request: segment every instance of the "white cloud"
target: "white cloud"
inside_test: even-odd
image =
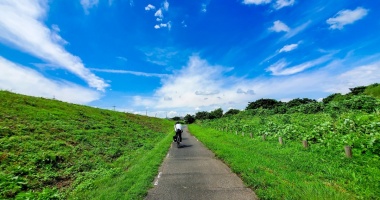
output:
[[[271,0],[244,0],[243,3],[244,4],[253,4],[258,5],[263,4],[267,4],[271,2]]]
[[[9,90],[13,92],[34,96],[50,98],[54,98],[60,100],[74,103],[85,104],[91,102],[100,98],[100,93],[96,91],[85,88],[75,84],[63,81],[54,81],[49,79],[45,77],[41,74],[36,71],[31,69],[11,62],[0,56],[0,67],[1,71],[0,76],[0,89],[5,90]]]
[[[273,75],[275,75],[282,71],[288,64],[285,60],[286,59],[282,59],[278,61],[267,68],[266,70],[272,72]]]
[[[289,44],[291,45],[286,45],[279,50],[279,53],[285,52],[289,52],[292,51],[298,47],[298,44]]]
[[[153,96],[142,97],[137,95],[131,105],[142,108],[149,107],[152,112],[166,110],[166,112],[177,110],[181,110],[181,113],[192,113],[204,110],[208,111],[220,107],[224,110],[231,108],[244,109],[248,103],[261,98],[288,99],[288,100],[299,97],[317,98],[326,97],[328,93],[341,92],[348,92],[348,88],[362,85],[366,85],[377,82],[380,78],[380,60],[371,64],[358,65],[347,60],[332,59],[332,55],[326,55],[314,60],[298,65],[298,69],[318,65],[322,67],[307,73],[297,73],[290,76],[274,76],[269,78],[259,77],[251,79],[241,78],[225,75],[232,69],[221,66],[217,66],[211,65],[197,56],[190,57],[188,64],[180,70],[165,78],[162,78],[162,86],[158,88]],[[290,65],[283,60],[283,68]],[[342,68],[342,64],[346,67],[351,69],[349,70]],[[277,65],[281,68],[281,62]],[[297,66],[292,70],[296,71]]]
[[[155,12],[154,16],[158,18],[163,18],[163,14],[161,9],[159,9]]]
[[[283,8],[283,7],[292,6],[295,2],[295,0],[277,0],[275,6],[274,4],[275,9],[278,9],[276,10]]]
[[[330,29],[343,29],[344,26],[356,22],[356,21],[361,19],[367,15],[368,14],[368,10],[361,7],[359,7],[354,10],[342,10],[337,13],[334,18],[330,18],[325,22],[330,25]]]
[[[156,7],[150,4],[148,4],[145,8],[146,11],[152,10],[156,9],[154,8]]]
[[[108,73],[125,74],[130,74],[138,76],[153,77],[157,77],[164,78],[170,76],[167,74],[149,73],[143,72],[131,71],[127,70],[123,70],[105,69],[101,69],[91,68],[92,71],[95,71]]]
[[[0,40],[5,43],[46,61],[55,66],[58,66],[78,76],[87,82],[90,86],[102,91],[109,86],[104,80],[91,73],[90,70],[85,67],[80,59],[66,51],[62,45],[63,40],[54,30],[52,31],[42,23],[43,18],[46,14],[46,1],[23,1],[21,4],[19,1],[7,0],[3,0],[0,4]]]
[[[283,59],[270,66],[271,67],[267,68],[267,71],[270,71],[272,75],[279,76],[288,75],[292,75],[298,73],[315,66],[326,62],[331,59],[331,55],[326,55],[314,60],[309,61],[298,65],[286,68],[289,64]]]
[[[298,34],[306,29],[306,28],[313,22],[309,20],[309,21],[306,22],[302,24],[297,27],[290,30],[289,31],[284,37],[286,39],[288,39]]]
[[[272,27],[268,28],[272,31],[279,32],[285,31],[283,32],[289,32],[290,30],[290,28],[285,24],[279,20],[278,20],[274,22]]]
[[[166,28],[168,28],[170,31],[171,27],[171,22],[170,21],[167,23],[161,23],[154,26],[155,29]]]
[[[169,9],[169,2],[166,0],[163,4],[163,9],[166,11],[170,10]]]
[[[380,79],[380,62],[377,62],[369,64],[360,66],[352,69],[341,74],[336,77],[336,86],[328,90],[331,92],[339,92],[343,93],[348,92],[348,91],[350,87],[363,86],[375,83],[378,83]]]
[[[55,25],[52,25],[51,37],[53,41],[57,43],[58,44],[64,45],[68,44],[68,42],[62,38],[59,34],[60,30],[59,26],[54,24]]]
[[[89,12],[89,9],[93,7],[98,5],[99,1],[100,0],[80,0],[80,2],[86,14],[90,13]]]

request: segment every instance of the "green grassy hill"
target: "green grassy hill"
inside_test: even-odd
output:
[[[380,98],[380,84],[376,83],[377,84],[374,84],[367,86],[365,90],[364,89],[364,94],[372,96],[378,98]]]
[[[111,199],[131,199],[142,198],[150,186],[159,166],[169,147],[172,122],[167,120],[142,116],[66,103],[54,100],[26,96],[0,90],[0,199],[89,199],[103,199],[107,197]]]

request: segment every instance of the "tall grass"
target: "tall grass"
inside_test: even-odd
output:
[[[360,157],[353,159],[345,158],[344,152],[335,154],[330,152],[324,152],[323,149],[303,148],[300,142],[285,141],[285,145],[280,145],[276,139],[272,139],[265,141],[258,137],[252,139],[248,136],[235,135],[235,134],[197,126],[198,125],[190,125],[189,128],[192,133],[209,148],[222,160],[231,167],[231,169],[241,177],[247,186],[251,187],[256,193],[260,199],[380,199],[380,161],[371,157]]]

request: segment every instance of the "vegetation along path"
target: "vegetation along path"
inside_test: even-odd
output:
[[[154,181],[154,187],[148,193],[146,200],[155,199],[216,199],[220,200],[225,199],[233,199],[237,200],[242,199],[257,199],[255,193],[244,185],[240,178],[235,174],[222,162],[215,158],[214,154],[203,146],[195,137],[191,136],[187,128],[184,128],[182,145],[179,149],[174,142],[171,148],[159,171],[158,175]]]

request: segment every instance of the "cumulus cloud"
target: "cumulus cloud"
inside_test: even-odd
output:
[[[45,77],[41,74],[34,70],[27,67],[16,64],[0,56],[0,67],[1,71],[0,76],[0,89],[5,90],[9,90],[13,92],[34,96],[50,98],[54,98],[60,100],[73,103],[84,104],[91,102],[100,98],[100,93],[96,91],[88,89],[72,83],[63,81],[56,81],[49,79]]]
[[[269,28],[269,30],[276,32],[289,32],[290,30],[290,28],[284,23],[279,20],[278,20],[274,22],[272,27]]]
[[[227,75],[231,68],[216,65],[210,65],[207,61],[195,56],[189,57],[189,62],[178,71],[173,72],[173,75],[161,79],[162,86],[156,90],[154,95],[145,97],[139,96],[135,97],[132,105],[141,108],[149,107],[153,110],[181,110],[182,113],[192,113],[204,110],[208,111],[220,107],[224,110],[231,108],[244,109],[247,103],[262,98],[287,99],[292,99],[300,96],[311,98],[318,98],[325,97],[329,93],[342,92],[340,93],[348,92],[348,87],[352,87],[371,84],[380,80],[380,61],[365,65],[352,63],[348,60],[335,59],[330,55],[326,55],[317,59],[302,63],[290,70],[297,71],[297,68],[306,68],[320,65],[321,67],[307,73],[295,73],[291,76],[273,76],[269,78],[259,77],[250,79],[231,76]],[[290,64],[283,60],[282,61],[283,68],[279,69],[278,73],[287,74],[286,69]],[[204,94],[209,93],[209,95],[197,95],[196,92]],[[212,91],[218,91],[218,94],[212,94]],[[351,70],[342,68],[343,65]],[[281,62],[277,64],[281,68]],[[311,93],[316,96],[310,96]]]
[[[244,0],[243,3],[244,4],[248,4],[246,5],[251,4],[259,5],[262,4],[267,4],[271,2],[271,0]]]
[[[284,8],[282,7],[292,6],[295,2],[295,0],[277,0],[274,6],[274,8],[278,10],[279,9]]]
[[[150,4],[148,4],[145,8],[146,11],[152,10],[156,9],[154,8],[156,7]]]
[[[298,44],[289,44],[291,45],[286,45],[279,50],[279,53],[285,52],[289,52],[292,51],[298,47]]]
[[[47,10],[46,1],[23,1],[21,4],[19,1],[7,0],[3,0],[0,4],[0,40],[24,52],[26,52],[43,60],[48,62],[54,66],[58,66],[63,69],[67,70],[85,80],[90,86],[102,91],[109,86],[104,80],[98,77],[85,67],[79,57],[73,55],[66,51],[62,44],[65,41],[58,35],[57,28],[49,29],[42,22]]]
[[[166,28],[168,28],[170,31],[171,27],[171,22],[170,21],[167,23],[161,23],[154,26],[155,29]]]
[[[333,18],[330,18],[325,22],[330,25],[330,29],[343,29],[344,26],[350,24],[352,24],[357,21],[363,18],[368,14],[368,10],[361,7],[359,7],[354,10],[342,10],[337,13]]]
[[[168,12],[169,10],[169,2],[166,0],[161,4],[161,7],[154,13],[154,17],[155,17],[157,22],[163,22],[164,20],[164,12]],[[171,29],[171,21],[165,20],[168,22],[164,23],[157,24],[153,27],[156,29],[165,28]],[[156,7],[150,4],[144,8],[146,9],[144,10],[152,10],[156,9]]]

